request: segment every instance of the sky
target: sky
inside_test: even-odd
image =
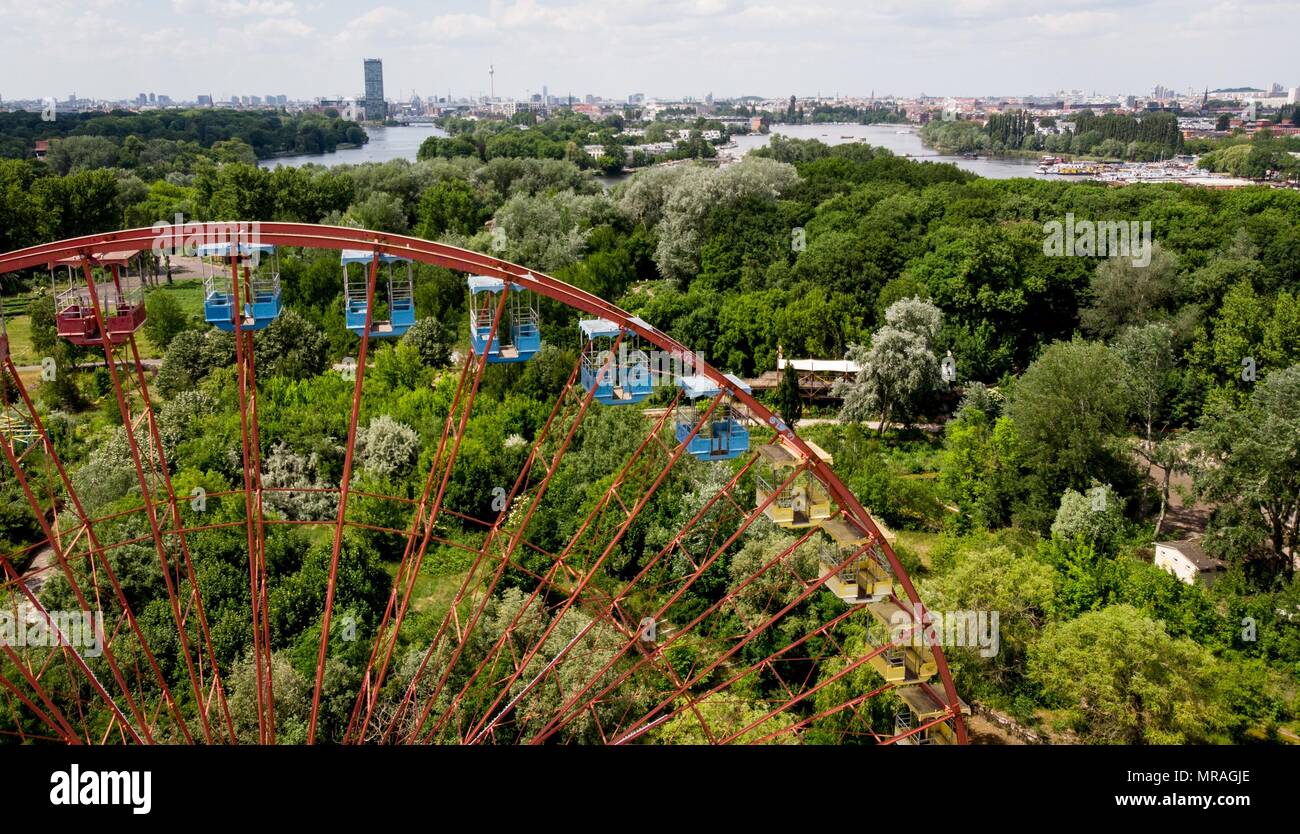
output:
[[[892,94],[958,96],[1047,94],[1074,89],[1103,94],[1148,94],[1157,83],[1177,90],[1245,86],[1300,86],[1300,60],[1295,60],[1294,33],[1300,30],[1300,2],[1212,0],[631,0],[402,0],[338,2],[293,0],[0,0],[0,99],[133,98],[140,92],[163,93],[178,101],[213,96],[286,94],[292,99],[359,95],[363,87],[362,59],[382,58],[387,98],[487,95],[491,65],[498,97],[523,97],[547,87],[552,95],[683,97]]]

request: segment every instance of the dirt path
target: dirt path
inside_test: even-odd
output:
[[[974,745],[1025,745],[1024,741],[982,715],[974,714],[966,717],[969,742]]]
[[[155,371],[163,365],[163,360],[159,358],[141,358],[141,363],[144,368]],[[77,371],[104,366],[106,364],[104,360],[92,361],[80,362],[75,365],[73,369]],[[39,372],[43,369],[41,365],[18,365],[17,370],[21,373],[34,373]]]
[[[48,546],[38,552],[23,574],[24,585],[30,590],[33,596],[39,596],[40,592],[48,578],[48,572],[53,566],[55,562],[55,555],[53,549]]]
[[[1192,494],[1193,480],[1189,474],[1179,472],[1173,475],[1170,482],[1170,493],[1166,515],[1161,534],[1162,539],[1169,538],[1172,531],[1179,531],[1190,536],[1198,536],[1204,533],[1213,507],[1212,505],[1196,501]],[[1162,470],[1155,466],[1150,466],[1147,471],[1147,476],[1155,490],[1160,490],[1163,475]]]

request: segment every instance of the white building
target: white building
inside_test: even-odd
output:
[[[668,141],[663,142],[649,143],[626,147],[627,158],[630,160],[635,152],[639,151],[651,156],[656,156],[672,152],[676,146],[675,142]]]
[[[1172,574],[1181,581],[1189,585],[1199,584],[1209,587],[1226,569],[1226,564],[1222,561],[1209,556],[1202,549],[1198,541],[1155,542],[1154,564]]]

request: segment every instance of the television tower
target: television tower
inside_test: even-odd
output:
[[[494,82],[494,65],[490,64],[489,68],[490,84],[490,99],[495,101]]]

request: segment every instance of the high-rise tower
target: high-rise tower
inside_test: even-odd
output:
[[[382,60],[373,58],[364,60],[364,112],[366,121],[384,121],[387,116],[386,102],[384,97]]]

